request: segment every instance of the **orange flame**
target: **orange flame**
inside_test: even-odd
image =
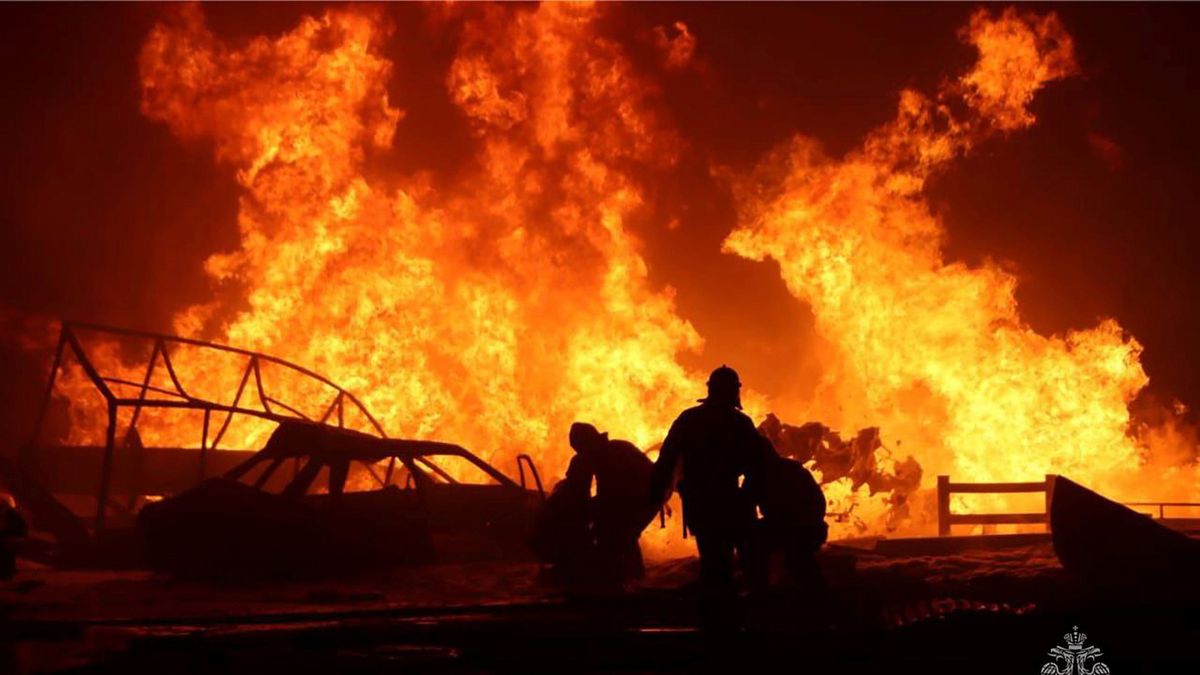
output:
[[[939,472],[969,481],[1039,480],[1044,473],[1063,473],[1121,494],[1126,475],[1139,465],[1142,449],[1129,435],[1129,404],[1148,381],[1139,363],[1140,345],[1110,319],[1091,329],[1048,338],[1035,333],[1021,320],[1014,295],[1017,279],[991,262],[974,268],[942,257],[944,231],[922,196],[928,178],[987,137],[1032,125],[1034,118],[1026,107],[1040,87],[1075,72],[1071,40],[1055,16],[1033,17],[1010,9],[997,16],[977,11],[962,35],[980,52],[974,68],[930,99],[915,91],[902,91],[896,119],[872,132],[860,147],[839,160],[824,156],[814,141],[798,136],[761,166],[757,181],[741,184],[741,226],[725,241],[726,250],[755,260],[776,259],[790,292],[812,306],[819,332],[829,343],[824,380],[807,414],[844,428],[881,424],[886,438],[915,454],[925,471],[926,484]]]
[[[674,314],[670,291],[656,292],[646,283],[647,267],[625,222],[641,208],[643,189],[628,167],[659,170],[672,164],[677,142],[654,115],[654,89],[640,83],[616,46],[593,35],[594,7],[551,4],[532,11],[489,11],[468,25],[447,79],[448,92],[480,138],[480,151],[458,190],[435,191],[417,177],[392,183],[370,177],[366,160],[372,148],[388,148],[402,113],[389,101],[385,86],[392,66],[377,51],[388,32],[382,15],[360,9],[331,11],[274,40],[259,38],[240,48],[220,43],[206,27],[198,7],[184,8],[173,22],[156,26],[142,51],[143,111],[185,137],[212,137],[219,158],[233,165],[244,190],[239,218],[243,246],[207,261],[213,278],[243,287],[245,307],[233,312],[216,304],[190,308],[176,319],[177,330],[191,334],[214,323],[225,340],[313,367],[356,393],[394,436],[449,438],[497,460],[532,449],[557,472],[569,457],[563,432],[574,418],[592,420],[644,446],[656,441],[692,384],[674,356],[701,343],[693,328]]]
[[[453,183],[438,187],[426,176],[387,177],[371,160],[390,148],[403,112],[390,101],[386,86],[394,65],[379,54],[389,22],[375,9],[347,8],[304,19],[289,33],[233,45],[212,35],[198,6],[183,6],[151,32],[140,57],[144,112],[186,139],[212,139],[218,160],[232,166],[242,187],[239,248],[206,261],[219,299],[180,312],[174,327],[311,366],[358,395],[392,435],[457,441],[505,467],[517,452],[533,452],[550,475],[559,475],[569,458],[564,432],[573,419],[588,420],[645,448],[660,440],[674,415],[693,400],[702,377],[680,366],[678,356],[703,345],[696,331],[675,313],[671,289],[653,289],[631,223],[655,179],[672,168],[683,142],[662,118],[658,91],[597,28],[598,6],[554,3],[532,8],[483,7],[463,23],[459,49],[446,77],[446,90],[479,141],[476,156]],[[775,259],[792,294],[811,305],[822,338],[823,380],[813,401],[772,404],[788,420],[818,419],[843,431],[878,425],[892,451],[917,457],[928,485],[939,472],[965,480],[1022,480],[1060,471],[1105,490],[1128,493],[1130,467],[1154,465],[1152,448],[1177,445],[1185,434],[1165,426],[1132,438],[1128,405],[1146,383],[1136,342],[1111,321],[1063,336],[1040,336],[1022,322],[1014,296],[1016,278],[992,263],[976,267],[944,260],[944,232],[922,194],[928,179],[985,140],[1033,125],[1028,106],[1039,89],[1076,71],[1072,41],[1056,17],[1007,12],[974,14],[961,35],[980,52],[975,67],[931,96],[901,91],[896,119],[871,132],[858,149],[839,159],[825,156],[815,141],[798,136],[765,160],[753,177],[733,180],[741,222],[725,243],[726,251],[755,260]],[[839,480],[826,487],[835,512],[855,507],[860,526],[879,532],[896,521],[892,506]],[[667,67],[679,68],[693,58],[698,39],[680,22],[676,38],[659,31]],[[237,370],[209,361],[191,375],[214,382],[236,380]],[[1156,470],[1183,486],[1185,460],[1177,455]],[[226,445],[254,448],[264,429],[252,427]],[[757,415],[769,407],[753,392],[746,398]],[[916,509],[910,526],[919,529],[930,510]],[[161,426],[158,440],[170,443],[171,427]]]

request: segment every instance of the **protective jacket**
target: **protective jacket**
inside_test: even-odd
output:
[[[750,418],[732,406],[713,402],[705,402],[681,413],[670,429],[661,449],[651,482],[651,498],[659,503],[669,497],[677,469],[681,466],[681,476],[678,486],[683,502],[685,526],[699,536],[715,529],[726,533],[753,517],[753,507],[740,488],[739,478],[746,475],[770,451],[768,442],[759,434]]]

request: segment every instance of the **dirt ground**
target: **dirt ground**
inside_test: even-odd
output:
[[[540,583],[538,565],[521,563],[476,563],[409,568],[342,579],[222,583],[171,579],[146,572],[68,571],[25,566],[14,581],[0,586],[0,672],[450,672],[689,672],[751,668],[760,671],[871,672],[918,669],[924,672],[1038,672],[1075,624],[1101,649],[1112,672],[1195,672],[1200,659],[1185,646],[1200,643],[1200,614],[1190,604],[1112,596],[1076,585],[1060,566],[1048,542],[1001,549],[930,553],[830,546],[820,555],[826,587],[794,587],[781,578],[772,593],[739,599],[735,631],[701,630],[694,558],[650,562],[646,579],[621,593],[569,594]]]

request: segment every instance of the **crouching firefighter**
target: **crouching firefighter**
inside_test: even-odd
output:
[[[760,464],[754,467],[744,483],[747,495],[762,516],[756,521],[749,543],[745,568],[748,582],[753,590],[764,590],[768,584],[770,557],[777,552],[782,554],[783,566],[793,585],[809,588],[819,587],[823,582],[814,556],[826,541],[828,529],[825,519],[826,501],[821,488],[811,474],[800,462],[778,456],[764,437],[763,442],[769,451],[763,453]]]
[[[619,583],[643,577],[644,569],[638,538],[657,512],[646,500],[653,464],[638,448],[628,441],[611,439],[591,424],[576,422],[570,427],[569,442],[576,454],[569,464],[566,476],[553,490],[544,507],[535,539],[535,547],[544,559],[559,568],[561,580],[569,584],[582,581],[606,583]],[[591,497],[594,480],[595,496]]]

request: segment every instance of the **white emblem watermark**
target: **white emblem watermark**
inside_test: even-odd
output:
[[[1095,646],[1085,646],[1087,636],[1079,631],[1078,626],[1073,626],[1071,632],[1064,635],[1064,646],[1056,646],[1050,649],[1048,653],[1052,660],[1041,667],[1041,675],[1108,675],[1111,671],[1105,663],[1098,660],[1104,654]]]

